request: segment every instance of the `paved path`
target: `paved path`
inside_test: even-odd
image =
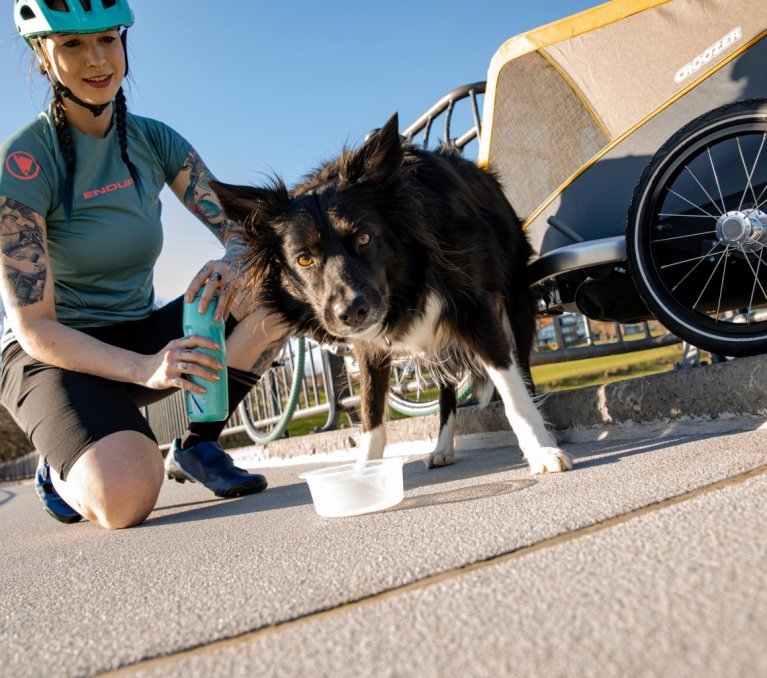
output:
[[[393,510],[345,519],[323,519],[314,512],[307,486],[297,477],[307,465],[285,465],[267,469],[271,487],[261,496],[219,501],[198,485],[165,483],[156,512],[142,527],[110,533],[88,523],[62,527],[40,510],[31,482],[0,485],[0,676],[75,676],[114,671],[139,676],[506,676],[767,676],[767,538],[767,430],[754,418],[717,424],[691,424],[673,434],[637,427],[629,437],[565,445],[578,464],[572,473],[530,477],[509,433],[465,439],[456,465],[428,472],[416,458],[405,464],[405,501]]]

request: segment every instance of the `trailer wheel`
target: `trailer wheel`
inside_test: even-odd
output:
[[[636,188],[629,211],[626,239],[629,264],[636,287],[651,312],[673,333],[693,345],[720,355],[743,356],[767,352],[767,98],[740,102],[714,110],[680,129],[654,156]]]

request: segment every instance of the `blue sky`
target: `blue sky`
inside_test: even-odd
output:
[[[599,4],[593,0],[556,0],[533,2],[489,0],[421,0],[376,2],[331,0],[263,3],[252,0],[130,0],[137,20],[129,32],[130,84],[127,90],[130,111],[165,121],[189,139],[217,177],[231,183],[260,184],[268,175],[278,174],[291,184],[346,145],[358,145],[367,133],[398,111],[403,128],[443,95],[459,85],[485,79],[492,55],[508,38]],[[221,253],[211,235],[166,191],[164,198],[165,245],[156,272],[156,295],[166,301],[180,294],[202,264]],[[5,20],[0,25],[0,82],[4,104],[0,109],[0,133],[4,139],[47,105],[47,86],[40,76],[29,76],[29,51],[14,29],[8,1]]]

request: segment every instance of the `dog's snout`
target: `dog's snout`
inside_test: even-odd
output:
[[[334,304],[334,311],[338,319],[346,325],[350,327],[357,327],[365,322],[370,312],[370,306],[365,296],[359,294],[349,303],[341,301]]]

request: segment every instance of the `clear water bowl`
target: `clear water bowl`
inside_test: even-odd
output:
[[[344,517],[378,511],[397,505],[404,499],[403,476],[403,458],[392,457],[383,459],[331,467],[306,472],[298,476],[308,482],[315,509],[320,516],[329,517]]]

